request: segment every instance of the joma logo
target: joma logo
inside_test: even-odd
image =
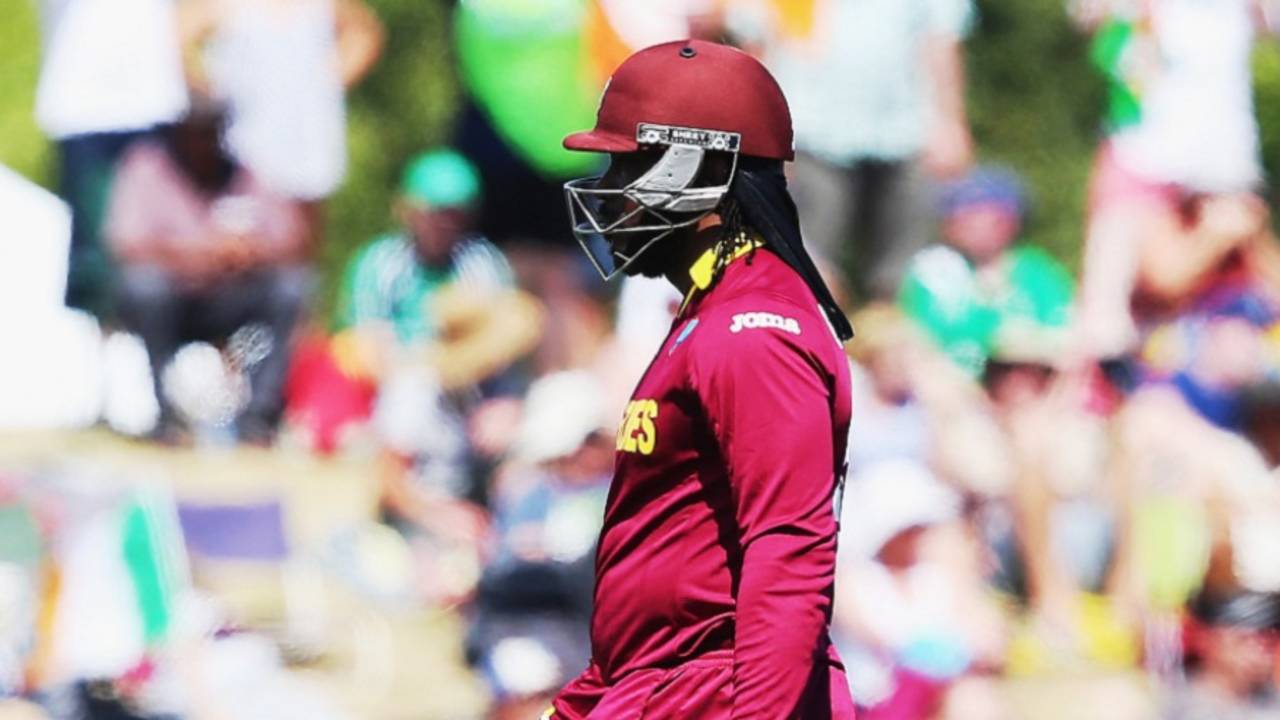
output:
[[[777,328],[796,335],[802,334],[797,320],[766,312],[752,312],[733,315],[730,332],[737,333],[744,329],[769,328]]]

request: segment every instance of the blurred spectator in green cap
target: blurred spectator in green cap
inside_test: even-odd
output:
[[[479,294],[512,287],[512,274],[504,255],[484,238],[471,230],[481,192],[479,175],[469,160],[453,150],[439,149],[423,153],[412,160],[405,169],[394,212],[402,227],[379,237],[359,250],[346,270],[338,316],[341,326],[356,329],[382,324],[391,329],[400,343],[412,343],[432,338],[438,329],[431,305],[433,297],[448,285],[459,284]]]
[[[497,410],[505,405],[519,406],[510,394],[518,389],[516,363],[535,346],[541,334],[542,306],[515,287],[509,263],[500,250],[472,229],[482,192],[480,176],[467,158],[453,149],[432,149],[408,161],[393,209],[399,227],[360,247],[345,272],[337,314],[340,331],[327,344],[328,358],[346,380],[375,387],[370,417],[353,418],[355,427],[370,431],[353,435],[373,440],[385,460],[383,503],[392,518],[449,540],[475,541],[478,528],[465,519],[480,516],[470,501],[483,501],[483,484],[477,480],[477,461],[499,454],[504,448],[487,446],[485,438],[510,436],[509,432],[476,430],[519,415]],[[326,383],[309,396],[296,398],[290,416],[311,432],[316,447],[346,446],[347,442],[323,443],[324,429],[315,425],[333,383]]]
[[[394,210],[401,228],[378,237],[358,251],[346,270],[337,317],[342,328],[334,348],[345,371],[383,383],[403,369],[430,368],[435,383],[447,394],[472,387],[496,375],[528,351],[537,340],[541,314],[535,302],[515,288],[512,271],[503,253],[472,228],[481,197],[481,179],[470,160],[452,149],[435,149],[416,156],[405,168]]]

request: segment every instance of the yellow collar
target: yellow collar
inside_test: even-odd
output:
[[[715,246],[704,252],[693,264],[688,271],[692,284],[682,303],[680,310],[682,313],[696,293],[705,290],[710,287],[715,278],[715,270],[717,254]],[[754,250],[761,247],[765,244],[757,239],[746,243],[737,248],[729,259],[729,263],[734,262]]]

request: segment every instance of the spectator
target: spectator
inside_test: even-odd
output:
[[[1123,400],[1114,420],[1119,474],[1130,487],[1129,524],[1146,530],[1133,538],[1138,558],[1131,563],[1130,602],[1171,613],[1200,582],[1209,552],[1231,554],[1233,562],[1221,564],[1232,579],[1255,589],[1272,589],[1277,577],[1261,559],[1273,537],[1277,492],[1262,457],[1236,433],[1248,427],[1246,390],[1277,370],[1267,338],[1277,316],[1272,277],[1275,247],[1266,227],[1266,210],[1259,199],[1247,193],[1194,195],[1177,188],[1164,205],[1146,203],[1140,233],[1133,238],[1134,264],[1127,319],[1134,334],[1122,354],[1101,363],[1113,392]],[[1083,317],[1086,330],[1092,321]]]
[[[535,302],[514,288],[511,270],[503,254],[471,229],[480,192],[479,177],[470,162],[456,151],[441,149],[420,154],[406,168],[396,206],[402,229],[383,235],[360,249],[346,270],[337,315],[342,330],[334,340],[334,351],[349,374],[370,379],[379,386],[375,423],[387,448],[404,458],[427,462],[436,478],[431,484],[455,496],[472,496],[465,419],[476,402],[470,395],[479,387],[482,398],[510,394],[510,382],[504,389],[503,373],[538,341],[541,314]]]
[[[1268,467],[1273,470],[1280,469],[1280,385],[1273,380],[1253,385],[1247,390],[1242,399],[1242,410],[1243,430],[1245,435],[1261,453]]]
[[[109,253],[100,238],[109,187],[118,161],[135,141],[157,137],[161,126],[174,122],[184,113],[187,103],[171,0],[124,0],[108,3],[89,0],[42,0],[40,4],[44,50],[36,101],[36,117],[43,131],[58,144],[59,193],[70,206],[74,217],[66,295],[67,305],[108,317],[113,270]]]
[[[1197,306],[1188,307],[1168,322],[1157,325],[1143,346],[1143,353],[1133,365],[1139,374],[1139,387],[1166,384],[1177,391],[1187,407],[1215,426],[1234,432],[1242,431],[1244,420],[1244,392],[1280,368],[1270,351],[1272,343],[1266,335],[1280,317],[1276,308],[1253,293],[1237,294],[1237,290],[1228,286],[1219,288]]]
[[[978,674],[1003,664],[1004,620],[985,596],[978,547],[960,523],[960,497],[933,478],[927,470],[906,460],[882,461],[859,478],[851,480],[842,516],[841,559],[833,624],[836,642],[849,669],[850,686],[863,716],[874,719],[935,717],[945,704],[948,690],[965,684],[963,707],[946,717],[985,718],[1002,716],[997,694]]]
[[[1081,341],[1089,356],[1105,358],[1128,354],[1140,341],[1143,309],[1130,307],[1138,293],[1153,292],[1162,302],[1183,299],[1230,257],[1255,255],[1251,240],[1260,224],[1262,205],[1251,193],[1260,179],[1258,131],[1253,112],[1250,66],[1254,29],[1253,0],[1202,3],[1191,0],[1156,0],[1152,2],[1075,2],[1076,19],[1095,32],[1092,58],[1110,85],[1110,102],[1105,122],[1106,136],[1096,155],[1091,182],[1081,289]]]
[[[1104,2],[1079,15],[1095,32],[1094,57],[1113,87],[1107,137],[1094,162],[1077,343],[1088,357],[1099,358],[1111,392],[1123,400],[1115,419],[1116,473],[1128,486],[1126,508],[1133,537],[1127,596],[1142,608],[1172,614],[1201,583],[1237,582],[1255,589],[1272,590],[1277,578],[1262,559],[1273,539],[1276,490],[1262,457],[1236,434],[1249,420],[1242,393],[1274,370],[1265,337],[1276,316],[1276,247],[1267,226],[1267,207],[1254,192],[1259,176],[1257,127],[1253,117],[1250,70],[1254,3],[1244,0],[1208,4],[1163,0],[1129,8]],[[1231,562],[1210,562],[1225,555]]]
[[[512,366],[536,345],[541,330],[541,306],[514,287],[510,268],[502,253],[471,229],[480,192],[479,176],[469,161],[454,150],[438,149],[414,157],[405,170],[395,209],[402,228],[377,238],[359,250],[345,272],[337,315],[341,330],[329,345],[341,373],[376,387],[371,426],[383,456],[382,505],[389,519],[421,549],[420,560],[447,575],[442,563],[478,564],[486,522],[482,459],[503,453],[512,425],[510,408],[519,378]],[[465,598],[472,589],[455,577],[424,588],[436,601],[447,602]],[[329,401],[325,384],[319,384],[311,398],[294,398],[301,405],[290,412],[305,419],[307,403]]]
[[[614,439],[606,418],[604,394],[592,376],[581,370],[546,375],[530,387],[512,461],[494,492],[494,554],[482,577],[468,644],[470,657],[481,669],[496,698],[495,718],[529,717],[545,708],[551,696],[588,659],[594,552],[613,466]]]
[[[1057,374],[1052,343],[1042,347],[1043,336],[1009,333],[992,348],[979,383],[948,359],[932,351],[932,345],[897,308],[872,304],[854,317],[861,332],[850,349],[861,369],[854,378],[865,377],[864,396],[855,396],[855,406],[863,409],[863,422],[850,438],[850,482],[878,473],[886,461],[937,476],[962,494],[965,504],[963,531],[984,544],[982,552],[991,562],[989,582],[1013,598],[1023,600],[1061,636],[1052,639],[1076,642],[1083,594],[1105,592],[1115,538],[1116,505],[1101,475],[1106,455],[1102,423],[1083,410],[1069,383]],[[1098,654],[1098,646],[1081,646],[1082,653]]]
[[[1074,284],[1064,268],[1040,248],[1018,243],[1026,204],[1020,182],[1010,171],[994,168],[982,168],[943,186],[939,198],[945,244],[928,248],[912,258],[898,297],[902,306],[955,362],[975,376],[982,372],[993,349],[1010,335],[1020,335],[1023,346],[1028,341],[1040,344],[1057,342],[1069,318]],[[1045,347],[1046,355],[1066,348]]]
[[[775,22],[755,23],[757,27],[779,27],[779,34],[763,40],[764,56],[792,103],[798,152],[792,180],[806,238],[827,261],[843,268],[853,289],[864,298],[892,299],[910,256],[929,242],[932,232],[927,205],[927,176],[949,177],[963,171],[971,162],[972,144],[964,105],[964,67],[960,43],[969,28],[972,9],[969,0],[816,0],[809,23],[791,16],[804,14],[792,11]],[[780,31],[797,26],[808,27],[803,36]]]
[[[375,14],[360,0],[185,0],[179,20],[191,87],[229,103],[233,115],[227,138],[232,151],[273,190],[308,203],[314,233],[316,204],[332,193],[343,180],[346,164],[344,92],[366,75],[380,55],[384,32]]]
[[[1273,676],[1278,651],[1277,632],[1280,628],[1280,597],[1273,593],[1261,593],[1236,590],[1218,594],[1201,594],[1191,605],[1187,633],[1188,681],[1175,689],[1166,700],[1163,716],[1166,720],[1258,720],[1277,716],[1280,712]]]
[[[1095,657],[1099,648],[1088,646],[1080,626],[1085,596],[1107,591],[1116,545],[1120,494],[1101,481],[1107,460],[1103,421],[1088,410],[1087,396],[1076,376],[1059,372],[1068,364],[1066,338],[1072,308],[1073,282],[1064,268],[1041,249],[1018,243],[1026,203],[1019,181],[1011,172],[996,168],[980,168],[941,187],[940,197],[944,245],[928,248],[913,259],[899,295],[903,308],[953,361],[980,382],[985,391],[969,421],[992,418],[1001,430],[983,444],[990,464],[993,457],[1004,458],[1009,483],[984,497],[981,525],[985,537],[999,561],[998,585],[1027,600],[1055,641],[1064,641]],[[950,431],[948,449],[954,458],[957,432]]]
[[[266,189],[256,177],[230,157],[221,142],[226,114],[218,107],[200,104],[159,142],[140,143],[125,156],[111,200],[107,233],[122,270],[118,298],[123,325],[141,336],[150,357],[155,390],[161,410],[157,431],[160,438],[173,440],[181,428],[161,382],[166,368],[184,342],[199,339],[224,339],[242,327],[258,327],[262,357],[246,358],[251,395],[235,423],[239,438],[251,442],[269,442],[282,408],[281,394],[290,352],[290,336],[305,303],[312,272],[301,263],[306,249],[304,225],[295,205]]]
[[[853,317],[861,331],[848,348],[854,362],[852,376],[855,407],[861,408],[858,429],[851,429],[848,448],[850,477],[855,478],[878,462],[896,460],[928,465],[933,459],[933,429],[929,411],[918,396],[919,372],[923,363],[923,338],[896,307],[874,302]]]
[[[986,536],[999,561],[998,583],[1024,601],[1032,612],[1038,639],[1058,651],[1058,660],[1085,660],[1122,668],[1136,659],[1127,628],[1120,628],[1107,602],[1119,574],[1117,557],[1125,551],[1124,484],[1107,474],[1109,455],[1106,421],[1089,408],[1083,384],[1074,374],[1065,373],[1061,347],[1032,335],[1020,337],[1014,335],[1002,340],[993,350],[982,379],[994,415],[1004,433],[1005,452],[1013,464],[1012,483],[1004,499],[1007,524]]]
[[[1003,433],[983,389],[941,352],[936,351],[932,342],[899,307],[886,303],[872,303],[856,313],[852,323],[861,330],[847,348],[855,363],[853,371],[854,406],[861,408],[862,421],[851,433],[849,441],[850,478],[884,460],[907,460],[926,465],[949,483],[975,499],[989,499],[1003,496],[1010,486],[1012,467]]]
[[[504,254],[471,229],[482,186],[473,165],[454,150],[440,149],[422,153],[410,161],[405,170],[395,211],[402,229],[381,236],[359,250],[346,271],[338,314],[340,325],[355,332],[369,330],[381,323],[399,343],[412,344],[432,338],[440,329],[431,304],[437,293],[450,285],[460,285],[473,294],[490,295],[512,287],[513,278]]]

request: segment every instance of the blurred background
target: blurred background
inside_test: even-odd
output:
[[[601,158],[563,152],[559,139],[590,124],[609,72],[634,49],[690,35],[734,44],[764,60],[792,101],[798,157],[788,169],[807,241],[853,321],[854,408],[833,628],[858,703],[868,719],[1280,718],[1280,265],[1272,184],[1280,159],[1280,2],[1252,0],[0,0],[0,662],[0,718],[531,719],[586,662],[593,557],[622,407],[667,329],[679,299],[662,282],[601,283],[570,236],[561,183],[600,170]]]

